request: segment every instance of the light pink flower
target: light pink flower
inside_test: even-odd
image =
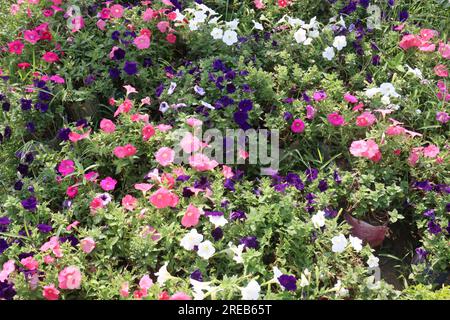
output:
[[[161,165],[163,166],[167,166],[173,163],[175,155],[175,151],[170,148],[166,147],[163,147],[159,149],[155,154],[156,161]]]
[[[352,142],[350,149],[350,153],[355,156],[360,157],[364,157],[369,159],[375,162],[377,162],[382,159],[381,158],[381,153],[378,146],[375,141],[374,141],[370,139],[366,141],[364,140],[360,140]]]
[[[436,112],[436,120],[441,123],[444,124],[450,121],[450,115],[448,113],[440,111],[442,112]]]
[[[176,293],[172,295],[169,299],[170,300],[192,300],[192,298],[190,296],[183,292],[176,292]]]
[[[123,282],[119,291],[120,295],[125,298],[129,296],[129,286],[128,282],[124,282],[124,284]]]
[[[149,48],[150,44],[150,39],[147,35],[143,34],[145,35],[141,35],[135,38],[133,42],[136,47],[141,50]]]
[[[308,105],[304,108],[306,108],[306,114],[307,112],[306,117],[309,121],[310,120],[314,119],[316,114],[316,110],[313,106],[309,105]]]
[[[82,249],[82,251],[88,254],[93,251],[96,246],[96,244],[95,240],[91,237],[86,237],[88,238],[85,238],[80,241],[80,245]]]
[[[144,193],[151,189],[153,186],[153,184],[143,183],[138,183],[134,185],[134,188],[143,192]]]
[[[442,42],[439,43],[439,48],[438,50],[442,57],[446,59],[450,59],[450,44],[446,44]]]
[[[194,205],[190,204],[189,205],[183,217],[182,216],[181,224],[185,227],[191,227],[195,226],[199,223],[199,219],[202,213],[201,209],[196,208]]]
[[[71,290],[80,288],[81,280],[82,276],[80,271],[78,267],[74,266],[70,266],[65,268],[59,273],[58,278],[59,284],[59,288],[64,289],[69,289]]]
[[[62,160],[58,166],[58,171],[62,176],[66,176],[74,172],[75,170],[74,162],[71,160]]]
[[[431,144],[429,145],[423,149],[423,152],[424,156],[430,158],[434,158],[439,154],[440,150],[438,146]]]
[[[116,127],[114,123],[110,120],[105,118],[101,120],[100,125],[101,130],[107,133],[112,133],[115,131]]]
[[[106,22],[104,20],[100,19],[99,19],[96,24],[96,25],[100,30],[104,31],[106,27]]]
[[[173,128],[172,127],[171,125],[163,124],[159,124],[157,127],[159,131],[164,132],[168,131]]]
[[[142,17],[143,21],[146,22],[147,22],[154,18],[154,10],[150,8],[148,8],[143,12]]]
[[[168,21],[160,21],[157,25],[157,27],[161,33],[165,33],[166,32],[170,25]]]
[[[28,270],[35,270],[37,269],[39,265],[38,261],[33,258],[35,257],[29,256],[31,257],[27,257],[20,260],[21,264]]]
[[[45,243],[40,247],[40,251],[43,252],[47,251],[48,250],[52,250],[53,254],[58,258],[61,258],[63,255],[61,251],[59,242],[58,237],[54,236],[50,238],[50,240]]]
[[[263,0],[254,0],[254,4],[257,9],[264,9],[265,7],[265,3],[264,5]]]
[[[189,132],[187,133],[186,133],[182,140],[181,139],[180,145],[184,152],[189,153],[196,152],[200,149],[202,144],[200,139],[199,139],[195,136],[194,136]]]
[[[168,207],[174,207],[178,204],[179,200],[178,196],[167,189],[163,187],[160,187],[159,189],[150,196],[150,200],[151,204],[155,206],[156,208],[161,209]]]
[[[109,191],[114,190],[117,183],[117,180],[114,179],[110,177],[107,177],[102,180],[101,180],[100,184],[101,188],[105,191]]]
[[[387,135],[392,136],[400,135],[405,134],[406,130],[402,127],[397,125],[392,125],[394,126],[389,126],[385,131]]]
[[[138,200],[134,197],[130,195],[127,195],[122,198],[122,206],[126,209],[130,211],[132,211],[136,208]]]
[[[53,301],[54,300],[58,300],[59,298],[60,291],[56,288],[54,284],[50,284],[50,285],[45,286],[44,285],[42,294],[45,299]]]
[[[137,150],[133,145],[129,144],[128,144],[124,146],[118,146],[114,148],[113,152],[115,156],[119,158],[123,158],[132,156],[136,154]]]
[[[421,30],[420,31],[420,36],[422,40],[426,41],[430,40],[434,37],[438,35],[438,32],[434,30],[430,29],[423,29]]]
[[[217,161],[213,160],[210,160],[207,156],[200,153],[197,153],[189,157],[189,163],[192,168],[198,171],[207,171],[212,170],[218,165]]]
[[[234,174],[231,167],[227,166],[228,165],[223,165],[222,172],[222,173],[226,179],[229,179],[233,177],[234,175]]]
[[[8,277],[13,271],[14,273],[15,267],[14,260],[9,260],[3,264],[2,269],[0,272],[0,282],[6,281]]]
[[[140,279],[139,284],[140,288],[143,289],[147,290],[151,288],[153,285],[153,280],[147,275],[145,275]]]
[[[123,15],[124,9],[122,5],[116,4],[110,7],[110,13],[111,17],[116,18],[121,18]]]

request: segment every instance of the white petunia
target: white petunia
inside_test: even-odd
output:
[[[345,47],[347,46],[346,36],[336,36],[333,42],[333,46],[339,51],[340,51]]]
[[[372,255],[368,258],[367,263],[370,269],[371,268],[375,268],[379,266],[379,258],[378,258],[373,255]]]
[[[227,219],[222,215],[218,216],[208,216],[210,222],[214,224],[216,228],[218,227],[222,227],[226,224],[228,223]]]
[[[301,28],[294,33],[294,37],[297,43],[301,44],[302,43],[307,39],[306,34],[306,30],[305,30]]]
[[[168,262],[166,262],[159,270],[155,275],[157,276],[157,281],[160,286],[162,286],[167,280],[171,278],[171,276],[169,272],[167,270]]]
[[[230,250],[233,254],[233,259],[236,263],[240,264],[244,263],[243,262],[242,254],[245,247],[245,245],[244,244],[240,244],[237,246],[231,244],[233,243],[229,243],[229,246]]]
[[[316,213],[316,214],[312,216],[311,220],[315,228],[320,228],[324,226],[325,224],[325,212],[321,210]]]
[[[260,30],[264,30],[263,25],[260,23],[256,21],[252,20],[252,21],[254,24],[254,29]]]
[[[354,250],[358,252],[362,250],[362,240],[360,238],[356,237],[354,237],[350,235],[349,238],[350,243]]]
[[[273,281],[274,281],[279,284],[280,284],[279,280],[278,279],[279,277],[283,275],[283,274],[279,268],[275,267],[273,267],[273,271],[274,275]],[[284,289],[283,286],[282,288]]]
[[[174,82],[171,82],[171,83],[168,90],[167,94],[170,95],[172,95],[175,90],[177,86],[178,85]]]
[[[219,40],[217,39],[222,39],[223,35],[223,30],[219,28],[213,28],[213,29],[210,34],[213,38],[214,39]]]
[[[335,55],[334,48],[332,47],[327,47],[322,53],[322,57],[330,61],[335,57]]]
[[[394,86],[390,83],[382,83],[379,88],[380,92],[383,96],[394,97],[398,98],[400,96],[396,91]]]
[[[246,287],[242,288],[241,287],[242,300],[257,300],[259,297],[259,293],[261,289],[260,286],[257,281],[253,280],[251,280],[247,285]]]
[[[206,260],[207,260],[214,255],[215,251],[215,249],[212,243],[208,240],[206,240],[198,245],[198,250],[197,252],[200,257]]]
[[[300,283],[300,287],[303,287],[301,288],[308,286],[309,284],[309,282],[305,274],[303,272],[301,275]]]
[[[226,44],[230,46],[238,42],[237,34],[235,31],[231,30],[226,30],[223,35],[222,41]]]
[[[348,243],[347,239],[346,238],[343,234],[339,234],[341,235],[336,236],[331,239],[332,243],[332,251],[336,253],[340,253],[344,251],[345,250]]]
[[[237,19],[235,19],[231,21],[225,23],[227,27],[231,30],[236,30],[238,28],[239,20]]]
[[[374,96],[381,91],[380,90],[380,89],[376,87],[368,89],[365,92],[365,93],[368,98],[372,98]]]
[[[203,235],[199,234],[196,229],[193,229],[183,237],[180,242],[180,245],[187,250],[193,250],[195,246],[197,246],[201,243],[203,239]]]

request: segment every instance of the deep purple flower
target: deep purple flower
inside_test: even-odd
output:
[[[190,177],[189,175],[181,175],[177,177],[176,181],[186,182],[187,181],[191,178]]]
[[[227,93],[231,94],[235,92],[236,90],[236,86],[235,88],[234,84],[230,83],[226,86]]]
[[[69,128],[62,128],[58,131],[58,135],[57,136],[59,140],[65,141],[69,140],[69,135],[71,131],[71,129]]]
[[[225,179],[225,180],[223,184],[225,188],[233,192],[235,191],[235,182],[231,179]]]
[[[404,22],[408,19],[409,15],[407,10],[403,10],[399,12],[399,20],[400,22]]]
[[[27,123],[26,124],[26,128],[28,132],[33,133],[37,130],[36,129],[35,126],[33,122],[29,122]]]
[[[244,238],[240,239],[239,243],[244,245],[244,248],[249,248],[258,249],[259,245],[259,243],[256,237],[254,236],[248,236],[246,237],[242,237]]]
[[[12,300],[16,293],[13,283],[9,282],[7,281],[9,280],[4,280],[6,281],[0,282],[0,301],[1,299],[8,300]]]
[[[20,99],[21,109],[25,111],[26,111],[31,109],[32,105],[32,100],[27,99],[23,98]]]
[[[26,176],[28,174],[29,170],[29,166],[25,164],[19,164],[17,168],[17,170],[22,176]]]
[[[370,2],[370,0],[359,0],[359,3],[363,8],[367,8],[369,6]]]
[[[37,226],[38,230],[42,233],[48,233],[52,231],[53,229],[51,225],[43,224],[38,224]]]
[[[155,93],[156,97],[158,97],[159,98],[164,90],[164,84],[162,83],[155,89]]]
[[[286,119],[286,121],[292,118],[292,114],[291,113],[286,111],[285,113],[284,111],[283,117],[285,121]]]
[[[349,15],[354,12],[357,8],[357,2],[355,1],[350,1],[346,6],[341,9],[339,13],[341,14],[345,14]]]
[[[450,212],[450,203],[447,203],[445,208],[446,212]]]
[[[233,212],[230,214],[230,220],[237,221],[235,220],[239,220],[242,221],[247,219],[247,217],[245,213],[242,211],[238,210]]]
[[[201,189],[205,190],[206,189],[211,187],[211,184],[208,180],[206,176],[202,176],[202,177],[194,182],[194,188]]]
[[[326,180],[320,180],[318,185],[318,189],[322,192],[326,191],[328,188],[328,184]]]
[[[285,288],[285,290],[292,291],[296,291],[297,289],[297,284],[296,286],[297,279],[292,275],[284,275],[284,274],[279,277],[278,276],[278,281],[281,283],[279,284]]]
[[[21,201],[21,203],[24,209],[29,210],[27,211],[33,212],[36,210],[38,202],[36,198],[34,196],[30,196],[30,197]]]
[[[7,216],[3,216],[5,217],[0,217],[0,226],[3,225],[8,225],[12,222],[11,221]]]
[[[10,106],[11,106],[9,102],[5,101],[2,105],[2,107],[3,111],[8,112],[10,110]]]
[[[374,55],[372,58],[372,64],[376,66],[379,65],[380,65],[380,61],[381,59],[379,55]]]
[[[113,67],[114,68],[110,68],[108,72],[109,72],[109,74],[110,78],[114,80],[114,79],[118,79],[120,76],[121,71],[117,68]]]
[[[190,278],[197,281],[202,282],[203,280],[202,274],[200,270],[198,269],[195,270],[195,271],[191,273]]]
[[[123,70],[129,75],[133,75],[137,74],[138,70],[137,67],[137,62],[131,61],[126,61],[124,65]]]
[[[215,241],[218,241],[223,238],[223,230],[219,227],[218,227],[214,229],[211,233],[212,236]]]
[[[421,190],[426,191],[430,191],[434,188],[433,187],[428,180],[424,180],[426,181],[418,181],[415,183],[415,187]]]
[[[274,190],[281,193],[284,193],[286,189],[289,185],[290,184],[284,183],[280,184],[277,184],[273,186]]]
[[[23,187],[24,183],[20,180],[16,181],[13,188],[15,189],[13,190],[20,191],[21,191]]]
[[[308,204],[312,204],[316,202],[313,200],[317,197],[312,193],[308,193],[305,197],[306,199]]]
[[[307,177],[307,180],[310,182],[314,181],[318,176],[318,169],[313,168],[309,168],[305,170],[305,173]]]
[[[428,222],[428,231],[431,233],[435,235],[440,233],[442,230],[442,229],[439,224],[438,224],[433,220],[432,220]]]
[[[223,216],[224,214],[223,212],[219,211],[204,211],[205,216]]]
[[[5,252],[6,250],[9,246],[6,240],[2,238],[0,238],[0,255],[3,254],[4,250]],[[3,230],[2,232],[4,232]]]
[[[220,59],[215,59],[217,60],[214,60],[212,65],[215,72],[216,71],[222,71],[226,68],[225,67],[223,63]]]
[[[298,190],[300,191],[304,189],[304,184],[300,177],[297,174],[289,172],[286,176],[285,180],[288,183],[292,186],[293,186]]]

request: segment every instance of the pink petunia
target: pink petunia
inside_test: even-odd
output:
[[[202,213],[201,209],[196,208],[194,205],[190,204],[189,205],[185,213],[182,218],[181,223],[186,228],[195,226],[199,223],[199,219]]]
[[[160,21],[157,25],[158,30],[162,33],[165,33],[169,27],[170,25],[168,21]]]
[[[76,197],[76,196],[78,193],[78,187],[75,185],[71,186],[69,186],[66,190],[66,194],[69,198],[73,199],[72,198]]]
[[[340,115],[336,112],[327,115],[327,119],[330,124],[334,126],[340,126],[344,125],[345,121],[343,116]]]
[[[403,36],[403,37],[400,42],[399,45],[403,50],[407,50],[410,48],[415,47],[419,47],[422,43],[421,38],[415,35],[410,34]]]
[[[138,200],[134,197],[128,194],[122,198],[122,206],[126,209],[130,211],[132,211],[136,208]]]
[[[450,59],[450,44],[446,44],[442,42],[439,43],[439,48],[438,50],[441,55],[444,59]]]
[[[96,247],[96,243],[94,239],[92,237],[89,237],[85,238],[80,241],[80,246],[83,252],[88,254],[92,252],[95,248]]]
[[[292,124],[291,127],[291,131],[295,133],[302,133],[304,131],[305,127],[305,126],[304,122],[300,119],[295,119]]]
[[[75,166],[74,161],[70,160],[63,160],[59,163],[58,167],[58,171],[62,176],[66,176],[74,172],[75,170]]]
[[[151,278],[147,275],[145,275],[140,279],[139,284],[140,288],[143,289],[147,290],[151,288],[153,286],[153,282]]]
[[[106,177],[100,181],[100,185],[103,190],[105,191],[109,191],[114,190],[117,183],[117,180],[114,179],[110,177]]]
[[[23,51],[24,45],[20,40],[16,40],[9,43],[8,42],[8,47],[9,53],[13,53],[19,55],[21,55]]]
[[[344,96],[344,100],[348,102],[353,104],[358,102],[358,99],[354,96],[348,93],[347,92]]]
[[[199,153],[197,153],[189,157],[189,163],[192,168],[200,172],[205,171],[213,170],[218,164],[218,162],[214,160],[209,159],[206,155]]]
[[[439,154],[440,150],[438,146],[431,144],[430,145],[424,148],[423,151],[423,155],[426,157],[430,158],[434,158]]]
[[[69,289],[71,290],[80,288],[82,275],[78,267],[74,266],[70,266],[65,268],[59,273],[58,278],[59,284],[59,288],[64,289]]]
[[[175,153],[173,149],[166,147],[161,147],[155,154],[155,158],[158,163],[163,166],[167,166],[173,163],[175,157]]]
[[[436,65],[434,69],[433,69],[436,75],[440,77],[448,77],[449,75],[448,70],[446,66],[442,64],[438,64],[440,65]]]
[[[367,127],[372,125],[376,120],[376,118],[372,113],[368,112],[364,112],[356,118],[356,125],[360,127]]]
[[[141,35],[137,37],[136,37],[133,42],[136,47],[141,50],[149,48],[150,44],[150,38],[146,35]]]
[[[111,17],[116,18],[121,18],[123,16],[124,10],[123,6],[118,4],[116,4],[110,7],[110,13]]]
[[[32,44],[36,44],[40,39],[38,32],[34,30],[25,30],[24,33],[24,39],[30,43]]]
[[[355,156],[360,157],[364,157],[371,160],[375,162],[377,162],[382,159],[381,158],[381,153],[378,146],[375,141],[374,141],[370,139],[366,141],[364,140],[353,141],[350,147],[350,153]]]
[[[179,199],[177,195],[173,193],[169,190],[163,187],[160,187],[159,189],[150,196],[150,203],[156,207],[156,208],[161,209],[168,207],[176,207],[179,201]]]
[[[20,263],[28,270],[32,271],[37,269],[39,265],[38,261],[31,256],[24,258],[20,260]]]
[[[195,136],[193,136],[189,131],[188,134],[187,132],[181,141],[180,140],[180,145],[184,152],[189,154],[193,152],[196,152],[201,148],[202,144],[201,140]]]
[[[111,120],[107,119],[102,119],[100,122],[100,127],[102,131],[108,133],[112,133],[115,131],[116,127],[114,123]]]
[[[56,53],[52,52],[46,52],[42,57],[43,60],[49,63],[53,63],[59,61],[59,57]]]
[[[128,144],[124,146],[118,146],[114,148],[113,152],[116,157],[120,158],[124,158],[132,156],[136,154],[137,150],[133,145],[129,144]]]
[[[169,299],[170,300],[192,300],[192,298],[190,296],[183,292],[177,292],[173,294]]]
[[[151,124],[147,124],[149,125],[145,125],[142,129],[142,132],[143,140],[147,141],[148,140],[155,134],[155,130],[153,126]]]
[[[51,301],[58,300],[59,298],[60,291],[56,288],[54,284],[50,284],[50,285],[45,286],[44,285],[42,294],[45,299]]]

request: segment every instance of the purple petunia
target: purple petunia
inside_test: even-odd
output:
[[[244,245],[244,248],[249,248],[258,249],[259,247],[259,243],[256,237],[254,236],[248,236],[240,239],[239,243]]]
[[[21,201],[21,203],[24,209],[29,210],[27,211],[33,212],[36,210],[38,202],[36,198],[34,196],[30,196],[30,197],[26,199]]]
[[[277,278],[280,284],[285,290],[292,291],[296,291],[297,289],[297,284],[296,286],[297,279],[292,275],[284,275],[284,274]]]
[[[138,73],[137,64],[137,62],[131,61],[126,61],[124,65],[123,70],[129,75],[134,75]]]

